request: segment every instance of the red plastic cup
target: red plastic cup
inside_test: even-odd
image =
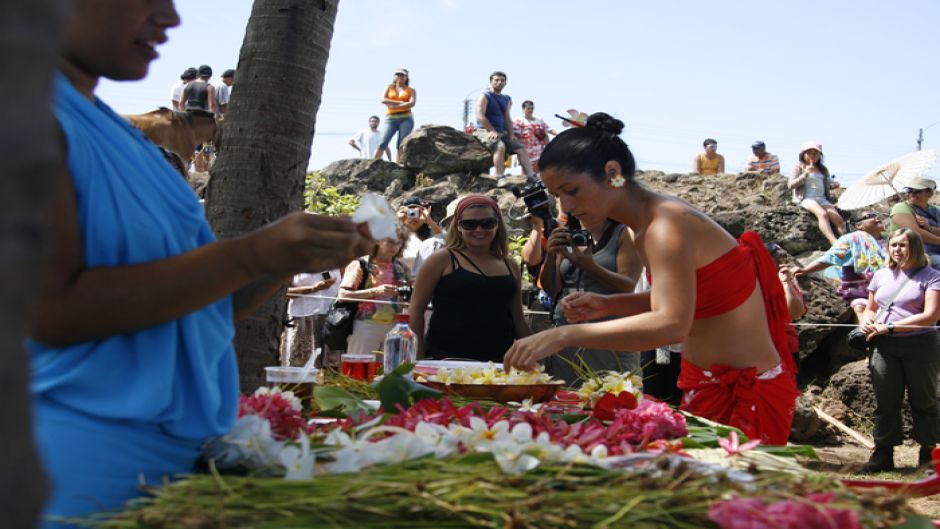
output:
[[[343,354],[341,357],[341,363],[340,367],[341,373],[354,379],[366,382],[372,382],[377,372],[379,364],[376,360],[374,354]]]

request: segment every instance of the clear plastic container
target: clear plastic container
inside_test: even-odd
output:
[[[317,379],[318,371],[316,368],[311,368],[291,366],[271,366],[265,368],[266,380],[269,385],[276,385],[286,390],[292,391],[296,397],[300,399],[304,407],[309,409],[313,394],[313,388]]]
[[[387,333],[384,344],[384,372],[388,373],[404,363],[415,363],[416,359],[417,343],[417,337],[409,326],[409,314],[397,314],[395,320],[395,326]]]

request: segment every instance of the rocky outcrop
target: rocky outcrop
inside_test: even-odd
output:
[[[319,171],[331,186],[335,186],[341,193],[350,194],[362,194],[366,192],[385,194],[387,189],[395,183],[400,191],[413,188],[415,183],[415,173],[395,163],[382,160],[347,159],[334,162]]]
[[[402,144],[401,165],[413,171],[435,178],[454,173],[478,174],[487,171],[492,165],[492,155],[472,136],[448,126],[436,125],[425,125],[412,132]]]

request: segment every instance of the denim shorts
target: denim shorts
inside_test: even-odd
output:
[[[401,145],[404,140],[412,131],[414,127],[414,120],[412,115],[403,118],[391,117],[386,117],[383,127],[382,141],[378,149],[380,151],[384,151],[388,146],[393,136],[398,132],[398,137],[396,147],[400,149]]]

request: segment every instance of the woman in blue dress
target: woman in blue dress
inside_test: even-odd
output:
[[[150,142],[100,100],[93,93],[100,78],[131,80],[144,78],[168,29],[180,24],[172,0],[76,0],[65,27],[60,68],[55,80],[53,110],[59,124],[66,165],[54,197],[50,226],[50,259],[39,293],[39,312],[29,342],[36,442],[53,489],[45,507],[45,515],[72,516],[118,508],[139,493],[139,483],[159,484],[164,478],[192,471],[205,439],[229,432],[236,418],[239,389],[236,361],[232,345],[235,318],[249,313],[298,272],[334,268],[365,252],[369,244],[350,220],[297,213],[235,239],[216,241],[195,195]]]

